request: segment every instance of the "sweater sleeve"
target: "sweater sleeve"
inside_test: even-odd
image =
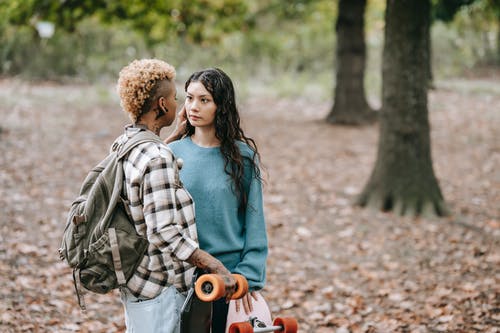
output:
[[[252,171],[252,177],[248,189],[248,202],[247,207],[244,213],[245,229],[245,244],[241,260],[235,269],[235,273],[244,275],[248,281],[250,290],[258,290],[264,288],[266,277],[266,264],[268,252],[268,242],[263,207],[263,200],[261,180],[256,178]]]

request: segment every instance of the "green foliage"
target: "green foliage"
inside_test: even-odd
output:
[[[476,0],[472,5],[461,8],[455,15],[453,20],[447,24],[436,22],[433,27],[433,56],[434,68],[438,75],[456,75],[461,73],[465,69],[470,69],[478,65],[496,65],[500,64],[499,53],[500,47],[498,37],[500,33],[500,2],[491,0]]]
[[[295,1],[274,0],[270,1],[255,1],[233,0],[164,1],[160,0],[147,2],[130,0],[118,1],[77,0],[55,1],[42,0],[14,1],[0,0],[5,6],[0,7],[1,17],[5,18],[3,27],[8,32],[0,36],[0,52],[2,63],[1,73],[11,75],[24,74],[37,78],[54,78],[68,76],[78,76],[92,80],[102,74],[116,74],[116,69],[134,58],[146,56],[164,57],[177,66],[182,73],[182,67],[195,68],[218,65],[231,66],[238,72],[254,73],[256,67],[264,66],[263,74],[275,75],[284,71],[304,71],[329,72],[333,70],[335,36],[332,28],[336,13],[336,5],[329,0]],[[43,19],[57,24],[53,38],[43,39],[38,36],[34,25]],[[37,53],[37,60],[29,58]]]
[[[47,79],[60,81],[69,78],[76,78],[88,81],[94,81],[118,72],[121,67],[135,57],[150,56],[142,39],[132,31],[116,27],[104,27],[100,25],[93,19],[88,19],[81,22],[75,29],[73,33],[57,30],[52,38],[46,39],[41,39],[33,28],[25,26],[18,27],[12,26],[7,26],[0,37],[1,73],[9,76],[20,75],[28,79]]]
[[[333,28],[333,23],[336,16],[336,5],[330,1],[321,0],[305,1],[291,1],[276,0],[272,1],[257,1],[249,16],[256,27],[244,35],[243,53],[258,59],[267,59],[272,66],[278,70],[290,70],[299,71],[310,70],[321,71],[326,68],[332,68],[334,59],[335,39]]]
[[[477,0],[435,0],[433,8],[433,16],[435,20],[441,20],[447,22],[452,21],[455,15],[462,7],[467,6],[471,4]]]
[[[180,83],[193,71],[204,67],[220,66],[237,78],[252,79],[256,77],[265,84],[265,89],[273,89],[285,94],[309,93],[313,96],[331,96],[334,77],[336,39],[334,25],[337,14],[337,2],[330,0],[202,0],[189,1],[175,0],[125,0],[119,1],[97,0],[0,0],[0,75],[19,75],[26,78],[59,80],[68,78],[89,81],[108,79],[114,81],[120,68],[134,59],[145,57],[159,57],[176,65]],[[494,48],[498,43],[494,35],[498,28],[499,0],[475,0],[472,5],[461,7],[449,24],[435,23],[433,27],[433,42],[434,70],[437,76],[457,74],[463,69],[495,57]],[[367,52],[366,89],[369,96],[379,96],[381,83],[381,54],[383,45],[385,0],[368,0],[365,17]],[[56,23],[52,38],[41,38],[36,29],[36,23],[46,20]]]
[[[81,21],[90,17],[94,17],[107,24],[125,24],[140,33],[149,45],[179,37],[184,37],[197,43],[216,40],[228,32],[245,28],[246,22],[244,18],[247,11],[246,2],[241,0],[204,0],[190,1],[174,0],[170,1],[158,0],[152,1],[130,0],[113,1],[99,0],[1,0],[0,13],[7,17],[10,24],[21,26],[33,25],[37,21],[49,21],[53,23],[59,28],[69,32],[74,32]]]

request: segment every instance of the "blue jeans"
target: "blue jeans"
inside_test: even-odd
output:
[[[125,289],[121,291],[121,300],[124,306],[125,312],[126,333],[180,333],[180,310],[186,297],[178,292],[174,286],[171,286],[162,291],[162,293],[153,299],[143,300],[138,299],[132,295],[129,291]]]

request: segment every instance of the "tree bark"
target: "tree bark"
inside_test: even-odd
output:
[[[366,6],[366,0],[339,0],[338,17],[336,23],[337,46],[336,53],[337,64],[336,77],[336,84],[334,94],[334,104],[326,120],[331,123],[351,125],[357,125],[371,123],[376,120],[376,113],[371,109],[366,100],[364,85],[364,78],[366,55],[366,50],[364,36],[364,14]]]
[[[499,66],[500,66],[500,7],[497,12],[497,43],[496,47],[497,47],[496,61],[496,65]]]
[[[431,23],[432,25],[430,13],[426,18],[428,21],[428,23],[423,23],[426,30],[424,32],[425,39],[424,42],[424,50],[428,53],[426,56],[426,68],[428,77],[427,78],[427,85],[428,89],[433,89],[434,87],[434,80],[432,62],[432,50],[431,27]]]
[[[427,49],[430,19],[430,0],[387,0],[386,25],[383,58],[383,105],[380,114],[380,131],[377,160],[370,178],[358,200],[360,205],[411,216],[424,215],[435,215],[442,216],[447,214],[447,209],[432,167],[431,149],[427,102],[428,73],[426,66],[429,54]]]

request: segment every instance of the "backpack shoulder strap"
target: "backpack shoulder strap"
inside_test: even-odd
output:
[[[155,142],[164,144],[160,137],[159,137],[150,131],[146,130],[145,131],[141,131],[136,134],[130,138],[120,146],[116,147],[115,151],[117,152],[117,157],[119,161],[121,159],[130,152],[133,148],[142,143],[149,142]]]
[[[111,220],[113,210],[120,199],[124,176],[123,177],[122,159],[131,149],[144,142],[153,142],[164,143],[161,139],[153,133],[149,131],[141,131],[126,141],[120,144],[116,142],[113,144],[112,149],[116,155],[110,155],[112,156],[116,156],[116,159],[108,157],[110,159],[108,168],[113,168],[115,173],[108,208],[104,216],[100,222],[98,230],[102,235],[108,226]]]

